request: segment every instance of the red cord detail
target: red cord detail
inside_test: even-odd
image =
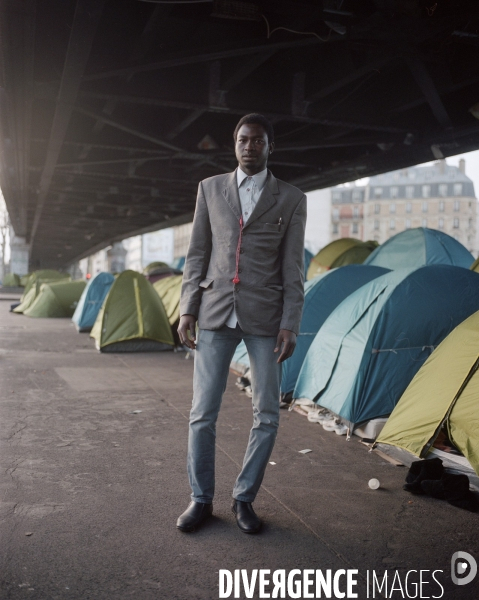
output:
[[[243,229],[243,217],[241,217],[239,221],[240,226],[240,230],[237,247],[236,252],[236,267],[235,276],[232,282],[237,285],[240,281],[239,274],[239,265],[241,245],[242,241]]]

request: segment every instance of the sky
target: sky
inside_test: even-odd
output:
[[[330,208],[330,188],[307,193],[308,205],[308,216],[306,230],[305,245],[311,252],[315,253],[329,242]],[[479,150],[471,152],[459,154],[446,159],[447,164],[457,167],[461,158],[464,158],[466,162],[466,175],[473,180],[476,198],[479,193]],[[359,185],[366,185],[369,179],[365,178],[354,182]],[[433,165],[434,161],[415,166]]]

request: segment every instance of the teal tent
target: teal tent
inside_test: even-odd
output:
[[[403,231],[392,237],[370,254],[363,264],[367,265],[384,267],[389,269],[416,268],[426,265],[435,264],[446,264],[469,268],[475,260],[472,254],[459,242],[452,237],[440,231],[422,227]]]
[[[360,288],[343,301],[330,315],[317,334],[303,363],[293,395],[294,398],[306,398],[337,414],[350,425],[389,415],[413,377],[436,346],[461,322],[479,309],[479,274],[463,268],[446,265],[431,265],[414,270],[396,270],[381,276]]]
[[[87,332],[91,331],[101,307],[115,279],[111,273],[101,272],[91,279],[84,290],[73,315],[72,320],[79,332]]]
[[[388,270],[380,267],[370,267],[352,264],[329,271],[307,282],[303,312],[297,343],[293,356],[284,362],[282,374],[281,391],[283,397],[290,395],[293,391],[306,354],[320,328],[332,311],[349,295],[368,282],[388,272]]]

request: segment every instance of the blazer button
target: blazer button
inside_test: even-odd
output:
[[[242,247],[240,250],[240,254],[244,253],[244,249]]]
[[[241,273],[242,271],[242,270],[240,267],[238,270],[238,273]]]

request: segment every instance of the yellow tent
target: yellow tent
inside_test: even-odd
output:
[[[360,240],[352,238],[341,238],[330,243],[320,250],[317,255],[312,258],[307,273],[307,280],[310,280],[319,275],[333,268],[350,264],[362,264],[372,251],[378,246],[377,242],[363,242]]]
[[[162,301],[166,311],[170,325],[174,325],[179,319],[179,306],[182,281],[182,275],[173,275],[175,276],[166,277],[157,281],[152,285],[160,297]]]
[[[479,258],[477,258],[470,267],[470,269],[476,272],[479,272]]]
[[[419,457],[426,457],[442,428],[446,427],[449,438],[468,460],[479,476],[479,312],[476,312],[453,330],[431,355],[418,372],[404,393],[391,415],[376,442],[402,448]]]
[[[128,352],[173,350],[174,340],[167,316],[161,300],[147,279],[141,274],[127,269],[119,275],[111,287],[98,315],[90,335],[94,338],[98,349],[103,352]]]

